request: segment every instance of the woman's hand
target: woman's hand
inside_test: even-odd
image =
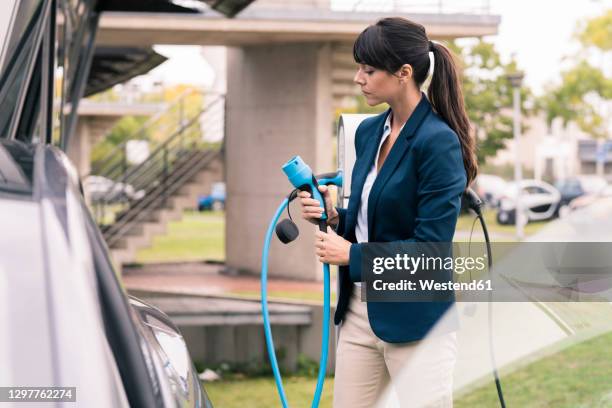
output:
[[[323,212],[323,208],[320,207],[319,203],[316,199],[312,198],[310,193],[306,191],[300,191],[297,196],[300,198],[302,218],[316,225],[317,226]],[[331,198],[328,187],[323,184],[318,187],[324,199],[327,212],[327,224],[335,228],[339,221],[338,213],[333,204]]]
[[[349,255],[351,243],[335,233],[335,232],[328,227],[327,233],[317,230],[315,234],[315,242],[316,252],[320,262],[336,265],[349,265]]]

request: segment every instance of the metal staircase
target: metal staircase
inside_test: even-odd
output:
[[[114,181],[114,188],[102,197],[98,197],[91,205],[92,211],[101,229],[115,264],[120,269],[122,264],[134,261],[138,249],[150,246],[153,236],[164,233],[169,221],[180,219],[184,210],[196,207],[198,196],[209,192],[212,182],[222,180],[222,148],[203,141],[203,134],[215,130],[215,118],[222,120],[225,99],[225,95],[217,95],[210,98],[203,108],[191,115],[182,115],[178,122],[163,120],[165,128],[172,128],[168,123],[175,123],[175,128],[166,139],[154,147],[145,160],[136,165],[128,165],[125,152],[127,140],[101,160],[92,173]],[[143,129],[164,117],[164,113],[150,121],[129,140],[142,139]],[[124,194],[121,199],[117,199],[121,192],[116,189],[132,192],[131,196]],[[172,106],[165,112],[166,116],[173,110]],[[139,193],[135,198],[133,192]]]

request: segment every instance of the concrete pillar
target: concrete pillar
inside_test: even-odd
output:
[[[227,91],[227,48],[223,46],[209,46],[201,48],[201,53],[213,71],[214,73],[214,78],[211,84],[207,87],[206,92],[211,95],[204,99],[205,104],[210,103],[210,98],[214,98],[218,95],[225,95]],[[211,142],[217,142],[224,139],[225,126],[225,106],[221,104],[213,108],[210,114],[203,115],[200,121],[201,128],[204,132],[204,140]]]
[[[226,229],[226,260],[228,268],[259,274],[264,236],[269,222],[279,204],[292,188],[281,170],[282,165],[294,155],[300,155],[317,173],[335,170],[333,159],[333,120],[331,102],[331,44],[304,43],[245,47],[228,49],[228,73],[227,120],[225,156],[227,184]],[[299,239],[285,246],[275,237],[270,248],[269,276],[311,280],[321,279],[321,269],[314,252],[314,226],[299,219],[299,204],[294,201],[292,214],[300,230]]]
[[[88,175],[91,170],[91,151],[94,145],[107,136],[117,121],[121,119],[123,115],[102,115],[98,116],[90,115],[85,115],[79,116],[75,133],[71,138],[67,150],[67,155],[75,166],[80,177]]]
[[[90,161],[92,144],[91,139],[89,120],[86,118],[81,117],[78,121],[76,131],[70,140],[67,150],[67,155],[75,166],[80,177],[89,174],[91,167]]]

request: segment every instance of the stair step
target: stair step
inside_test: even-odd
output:
[[[110,243],[110,248],[113,249],[125,249],[128,247],[127,238],[121,238],[111,244]]]
[[[143,234],[144,232],[144,224],[140,223],[134,225],[129,228],[125,234],[125,235],[129,237],[132,236],[139,236]]]
[[[189,209],[196,209],[198,197],[209,192],[210,185],[213,181],[218,180],[222,167],[219,151],[194,151],[193,154],[186,155],[176,163],[168,181],[168,186],[159,185],[150,189],[145,197],[139,201],[132,203],[132,207],[117,216],[117,222],[123,221],[124,225],[120,224],[105,229],[105,238],[112,241],[110,246],[115,260],[119,263],[129,262],[133,260],[137,250],[150,245],[153,236],[165,233],[169,221],[181,220],[184,210]],[[151,206],[155,205],[158,207],[145,216],[139,216],[139,212]],[[162,194],[169,188],[177,187],[175,191],[170,190],[166,202],[162,203]]]

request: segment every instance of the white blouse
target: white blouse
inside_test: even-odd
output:
[[[361,196],[361,200],[357,218],[357,222],[355,230],[356,239],[358,243],[364,242],[368,242],[368,201],[371,189],[378,174],[378,161],[381,148],[386,139],[391,134],[391,119],[392,111],[387,116],[383,130],[383,134],[379,144],[374,163],[371,168],[365,180]],[[362,282],[355,282],[356,285],[360,286]],[[401,131],[405,125],[405,122],[400,130]]]

